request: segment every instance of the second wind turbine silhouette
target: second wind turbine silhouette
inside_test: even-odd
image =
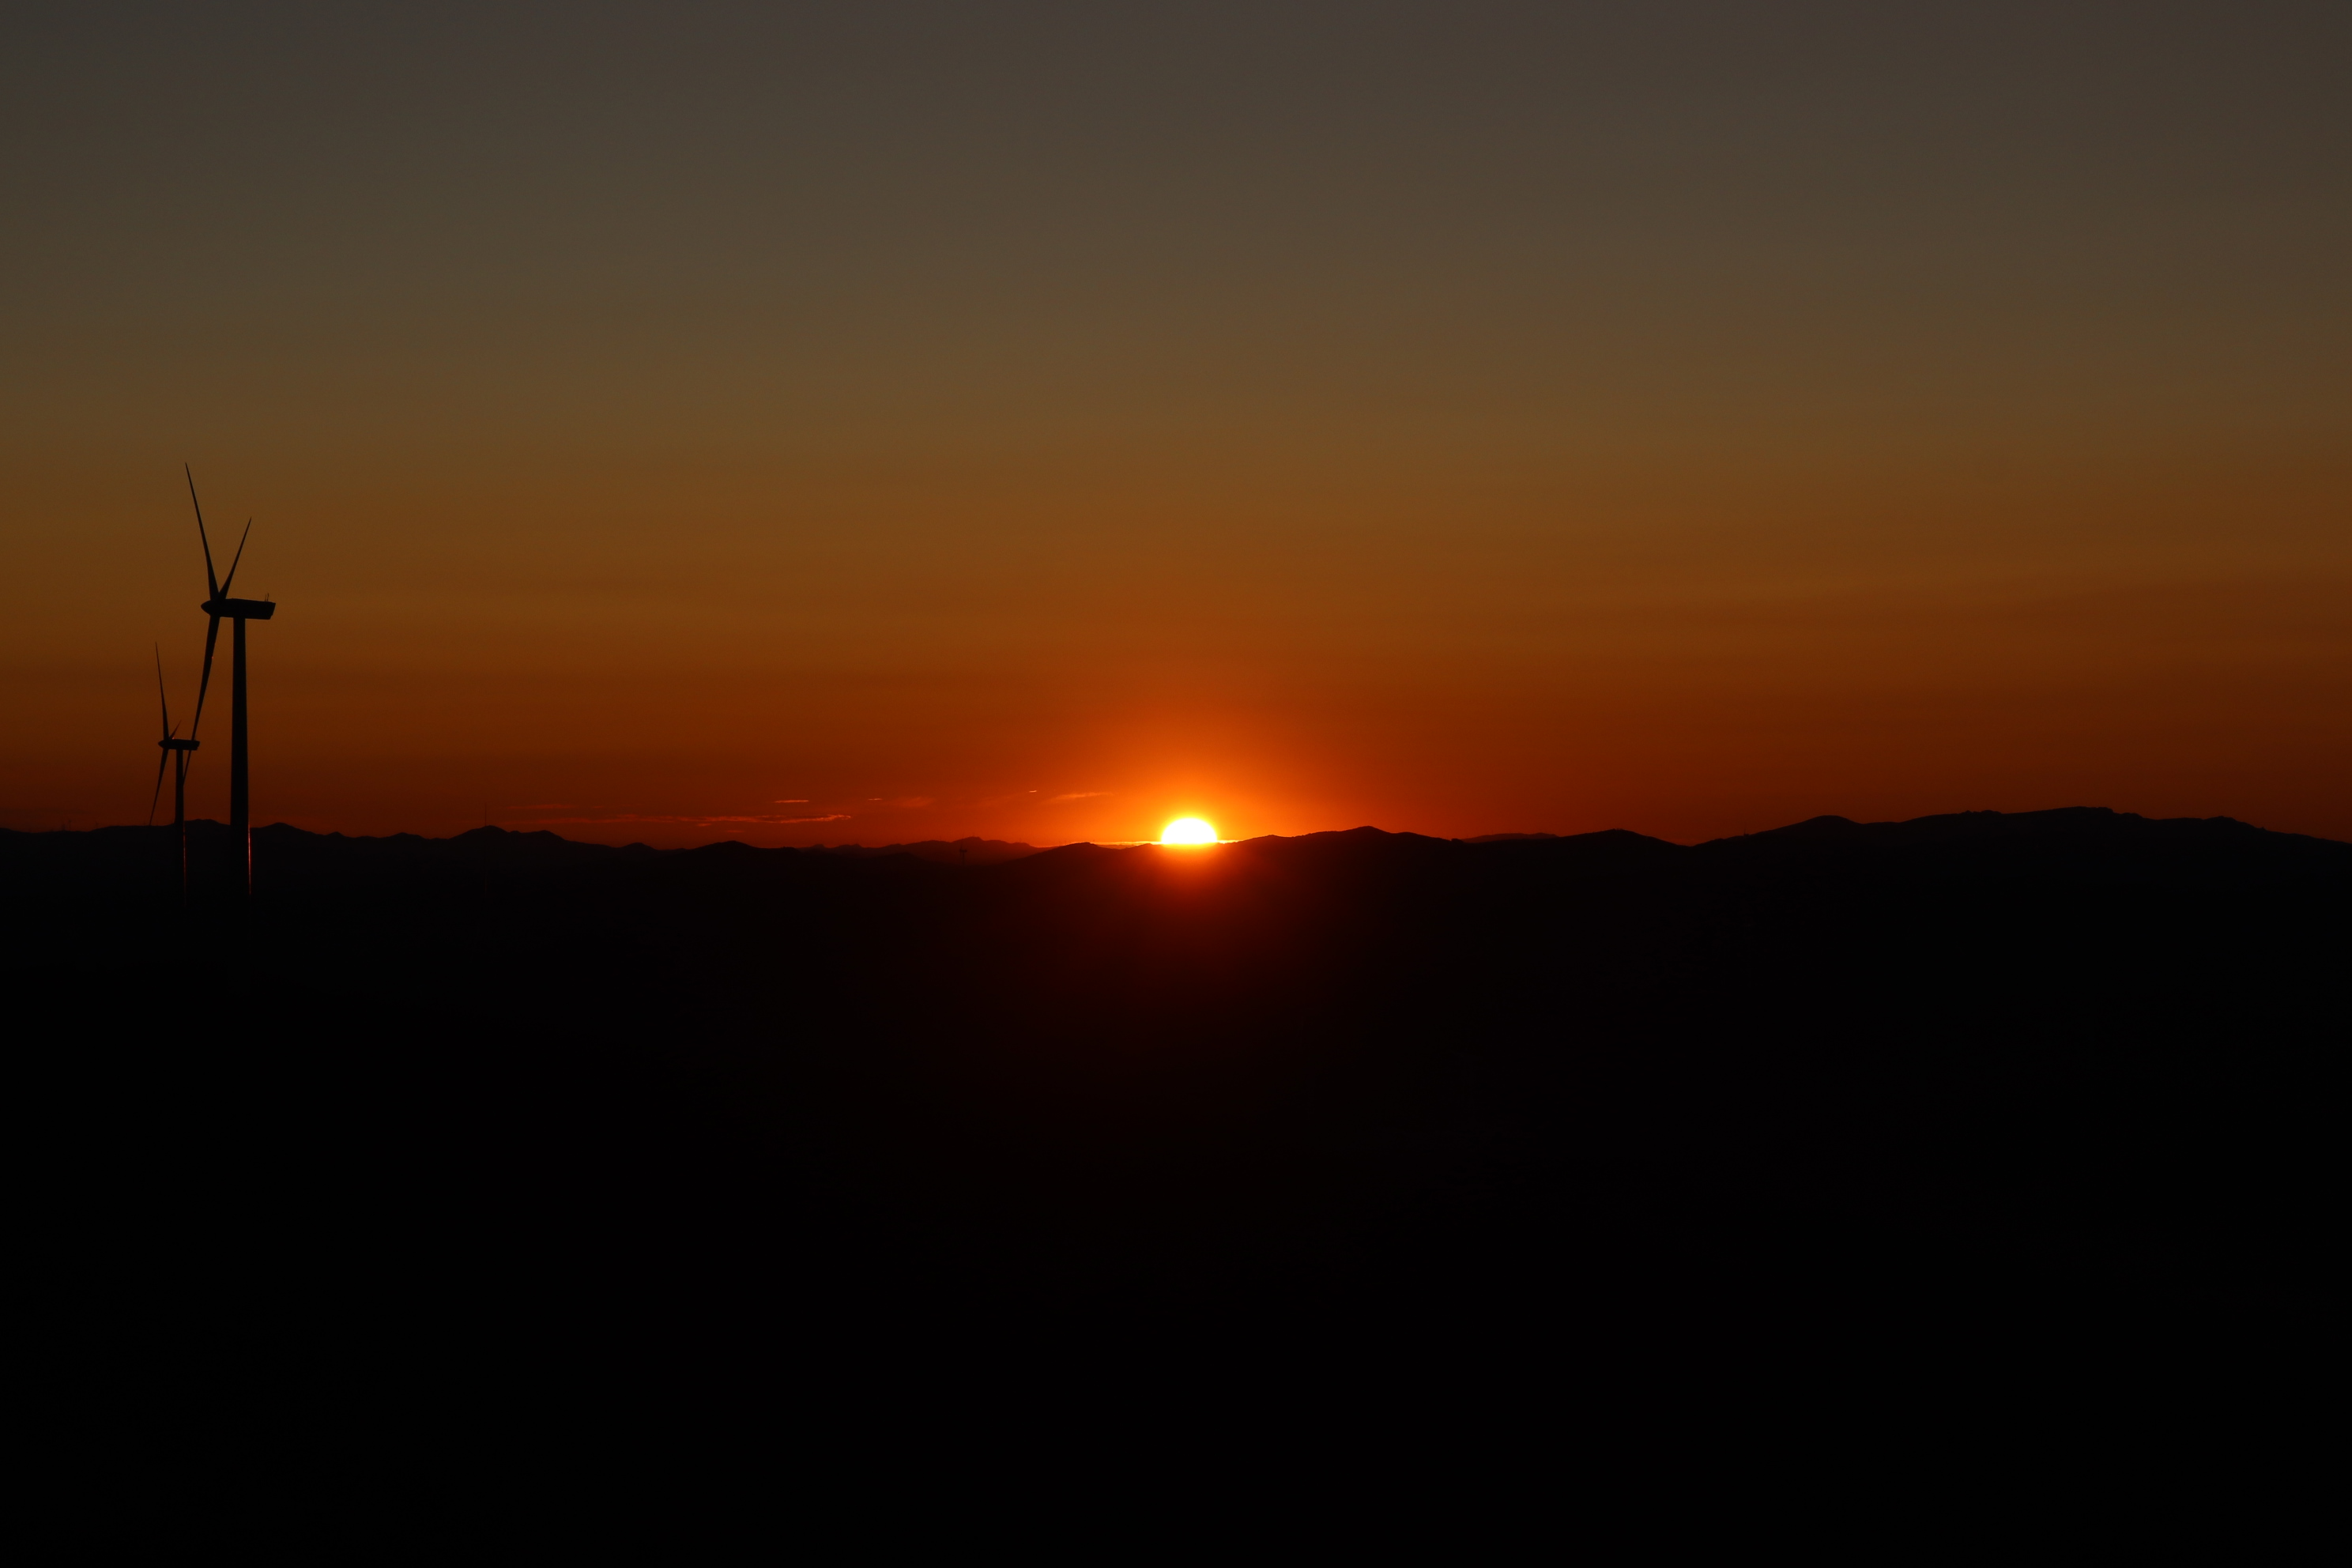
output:
[[[183,903],[188,897],[188,882],[185,819],[185,792],[189,765],[200,743],[193,737],[180,739],[171,721],[158,646],[156,655],[162,732],[159,745],[163,752],[148,821],[152,826],[166,767],[173,768],[175,797],[173,829],[181,869]]]
[[[252,878],[247,749],[248,734],[246,623],[249,619],[268,620],[274,615],[275,603],[230,597],[233,582],[251,525],[249,519],[226,580],[216,579],[191,470],[184,463],[205,556],[209,596],[201,607],[209,618],[199,693],[189,736],[192,742],[200,723],[222,618],[233,621],[231,689],[230,789],[230,827],[234,842],[240,846],[242,883],[246,894],[251,894]]]

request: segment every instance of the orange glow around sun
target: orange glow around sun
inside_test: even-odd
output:
[[[1216,832],[1211,823],[1197,817],[1182,817],[1167,824],[1160,842],[1164,845],[1192,845],[1213,844],[1218,842]]]

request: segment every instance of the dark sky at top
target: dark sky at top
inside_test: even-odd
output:
[[[257,637],[257,814],[366,832],[545,819],[581,837],[1133,837],[1185,808],[1238,832],[1378,824],[1446,833],[1625,825],[1687,838],[1808,816],[2092,803],[2352,835],[2352,13],[2342,6],[1190,5],[19,8],[0,53],[0,526],[33,604],[0,634],[9,731],[0,822],[135,819],[151,774],[149,643],[187,689],[201,628],[178,462],[190,459],[221,517],[257,516],[252,571],[288,609]]]

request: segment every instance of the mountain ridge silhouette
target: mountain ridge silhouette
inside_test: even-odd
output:
[[[2352,843],[2255,826],[2229,816],[2152,818],[2104,807],[2075,806],[2017,813],[1979,810],[1864,824],[1830,814],[1774,828],[1685,845],[1618,827],[1570,835],[1514,831],[1451,840],[1368,826],[1231,841],[1221,848],[1388,839],[1481,847],[1580,846],[1579,854],[1605,845],[1630,853],[1646,853],[1633,846],[1726,854],[1785,853],[1794,844],[1910,853],[1952,846],[2071,847],[2093,845],[2183,855],[2210,855],[2224,847],[2284,865],[2287,854],[2352,856]],[[341,845],[360,853],[436,852],[435,846],[524,858],[546,856],[751,854],[873,859],[896,856],[957,864],[960,850],[982,855],[963,863],[990,866],[1055,852],[1160,850],[1155,843],[1101,845],[1087,841],[1046,847],[975,837],[872,846],[760,847],[734,838],[670,850],[566,838],[551,831],[482,826],[440,839],[403,832],[379,837],[306,830],[281,822],[255,828],[259,843]],[[89,829],[0,830],[0,847],[99,837],[121,840],[168,830],[151,827],[118,826]],[[191,818],[190,831],[209,837],[226,831],[211,818]]]
[[[2352,845],[2208,820],[2073,809],[1859,824],[1826,818],[1688,847],[1623,831],[1469,842],[1361,828],[1188,849],[1071,844],[974,867],[913,853],[583,845],[541,831],[354,839],[274,826],[255,832],[256,898],[239,902],[226,831],[194,824],[194,907],[183,912],[167,829],[0,835],[0,981],[18,1001],[25,1102],[42,1107],[56,1279],[76,1281],[78,1312],[138,1343],[159,1279],[179,1310],[261,1361],[289,1354],[253,1326],[309,1344],[272,1303],[324,1278],[373,1280],[364,1310],[402,1321],[387,1378],[463,1362],[474,1301],[583,1347],[646,1333],[764,1366],[806,1344],[918,1343],[941,1318],[1051,1357],[1118,1329],[1166,1341],[1291,1334],[1388,1359],[1454,1345],[1513,1377],[1597,1336],[1738,1336],[1870,1304],[1884,1321],[2032,1321],[2062,1308],[2158,1341],[2189,1313],[2306,1321],[2319,1308],[2336,1059],[2351,1033]]]

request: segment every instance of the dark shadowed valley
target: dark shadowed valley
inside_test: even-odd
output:
[[[66,1300],[131,1365],[181,1380],[446,1366],[457,1348],[677,1342],[680,1354],[831,1363],[849,1342],[967,1347],[1002,1331],[1270,1336],[1382,1347],[1383,1364],[1589,1346],[1562,1325],[1673,1324],[1717,1337],[1781,1320],[1969,1313],[1983,1321],[2314,1310],[2352,931],[2352,847],[2217,820],[2156,821],[2088,809],[1859,825],[1833,818],[1688,848],[1622,832],[1459,843],[1362,829],[1193,850],[1078,847],[963,864],[947,855],[613,848],[485,828],[448,841],[256,833],[256,898],[240,908],[225,832],[197,825],[187,912],[164,829],[0,836],[18,1097]]]

